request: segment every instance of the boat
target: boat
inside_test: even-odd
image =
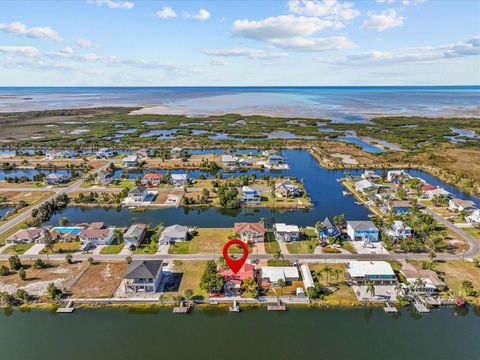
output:
[[[353,194],[349,191],[344,191],[341,193],[345,196],[350,196]]]
[[[233,305],[229,307],[230,312],[240,312],[240,308],[238,302],[237,304],[237,300],[234,300]]]

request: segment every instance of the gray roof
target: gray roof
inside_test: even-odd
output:
[[[134,260],[129,266],[124,276],[125,279],[153,278],[155,278],[159,270],[162,266],[163,262],[162,260]]]
[[[326,217],[322,222],[322,226],[325,228],[329,228],[334,227],[334,226],[328,217]]]
[[[348,221],[348,224],[355,230],[378,230],[378,228],[370,221]]]
[[[128,237],[137,238],[139,241],[141,236],[142,235],[146,228],[146,225],[144,224],[135,224],[131,226],[130,227],[124,235],[124,237]]]
[[[143,194],[143,193],[146,189],[146,187],[142,186],[137,186],[135,187],[129,191],[129,194]]]

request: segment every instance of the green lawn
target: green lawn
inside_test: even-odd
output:
[[[277,241],[275,240],[274,235],[272,231],[267,231],[265,235],[265,240],[264,245],[266,253],[271,254],[272,254],[280,250],[280,247]]]
[[[35,244],[33,243],[30,243],[26,244],[22,244],[12,245],[5,249],[2,253],[2,254],[17,255],[23,254]]]
[[[318,244],[318,240],[315,233],[313,229],[305,229],[303,233],[301,240],[295,242],[290,244],[286,244],[289,253],[294,254],[309,254],[313,253],[314,249]]]
[[[123,249],[124,245],[123,242],[122,244],[116,245],[106,245],[105,248],[104,246],[100,252],[100,254],[118,254]]]
[[[61,242],[53,244],[52,249],[50,251],[45,248],[39,253],[43,254],[54,254],[52,253],[61,254],[67,254],[76,252],[80,249],[81,243],[80,241],[76,241],[72,242]]]
[[[228,240],[228,236],[232,233],[232,228],[198,228],[198,234],[188,241],[182,242],[178,242],[170,246],[169,251],[170,254],[182,254],[205,253],[214,253],[219,254],[223,252],[223,247]],[[233,253],[239,253],[232,246],[229,250]]]
[[[462,228],[463,231],[473,236],[479,241],[480,241],[480,230],[472,227],[473,228]]]
[[[144,241],[132,252],[135,254],[155,254],[158,250],[158,242],[154,241],[150,242],[146,242]]]

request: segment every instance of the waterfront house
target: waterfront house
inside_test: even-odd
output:
[[[188,228],[189,227],[176,224],[176,225],[169,226],[164,229],[159,239],[159,244],[163,245],[172,244],[178,241],[186,241],[188,238]]]
[[[188,179],[187,174],[171,174],[171,184],[177,187],[183,186],[187,184],[188,183]]]
[[[280,155],[280,151],[276,149],[268,149],[263,151],[262,150],[262,155],[266,157],[269,157],[273,155]]]
[[[355,182],[354,186],[356,190],[362,193],[366,194],[371,193],[377,191],[378,187],[379,186],[366,179],[365,179]]]
[[[444,196],[449,199],[453,197],[453,195],[444,189],[442,188],[435,188],[437,189],[428,190],[424,192],[425,196],[429,199],[432,199],[437,196]]]
[[[466,221],[470,222],[471,223],[480,223],[480,210],[475,210],[475,211],[470,214],[470,215],[466,217]]]
[[[238,162],[238,158],[236,156],[230,155],[222,155],[222,159],[221,160],[224,167],[231,168],[237,166]]]
[[[381,177],[374,172],[375,171],[369,170],[365,170],[364,173],[361,174],[361,178],[364,179],[378,179]]]
[[[386,230],[386,234],[390,237],[391,240],[395,242],[404,239],[413,237],[413,230],[411,227],[407,226],[402,222],[404,221],[394,221],[394,222],[390,228]]]
[[[125,202],[128,203],[133,203],[133,204],[137,203],[141,203],[145,201],[148,197],[148,192],[146,187],[142,186],[137,186],[135,187],[129,191]]]
[[[295,267],[275,267],[267,266],[261,268],[261,273],[262,287],[275,287],[281,279],[285,284],[290,285],[294,281],[298,281],[300,277],[298,269]]]
[[[379,240],[379,229],[370,221],[347,221],[347,233],[352,241],[357,241],[378,242]]]
[[[112,242],[115,228],[111,227],[105,227],[103,222],[93,222],[88,227],[81,229],[79,234],[79,238],[85,248],[88,247],[95,247],[99,245],[108,245]]]
[[[238,152],[238,150],[234,148],[229,148],[224,151],[225,156],[226,155],[237,156]]]
[[[300,267],[300,272],[302,276],[302,279],[304,284],[304,288],[306,289],[315,287],[313,278],[310,270],[308,265],[306,264],[302,264]]]
[[[147,233],[148,226],[145,224],[134,224],[129,227],[129,229],[123,234],[124,242],[125,246],[129,246],[127,247],[133,246],[138,247],[138,245],[142,242],[145,237]]]
[[[75,226],[69,226],[65,227],[54,227],[50,229],[49,230],[52,240],[56,242],[70,242],[77,241],[81,230],[83,229],[83,227]]]
[[[400,272],[405,278],[409,285],[413,288],[416,293],[420,293],[430,295],[436,294],[438,290],[442,290],[446,288],[446,284],[440,280],[436,272],[431,270],[425,269],[421,269],[411,263],[403,262]]]
[[[157,291],[159,285],[162,277],[162,272],[163,260],[133,260],[129,265],[124,277],[124,287],[126,293],[133,292],[135,293],[140,292],[152,293]]]
[[[170,157],[174,159],[180,158],[184,156],[186,153],[186,152],[183,148],[177,147],[175,147],[170,150]]]
[[[259,205],[261,201],[261,196],[260,192],[255,189],[252,188],[247,186],[242,186],[242,191],[241,202],[246,205]]]
[[[350,261],[347,265],[347,271],[346,278],[356,285],[365,285],[369,282],[371,282],[375,285],[395,285],[397,281],[394,271],[388,262],[384,261]]]
[[[144,175],[142,179],[142,183],[144,186],[157,187],[161,184],[163,177],[163,175],[162,174],[154,173],[148,173]]]
[[[124,167],[136,167],[138,164],[138,156],[136,155],[130,155],[128,156],[127,156],[122,159],[122,163]]]
[[[402,200],[392,200],[388,205],[388,209],[395,215],[401,215],[409,213],[411,211],[412,205],[410,201]]]
[[[38,240],[41,236],[42,235],[42,231],[41,229],[33,228],[28,228],[30,229],[25,229],[19,230],[13,234],[9,236],[5,239],[6,244],[22,244],[31,243]]]
[[[234,232],[238,234],[242,241],[247,242],[251,242],[255,243],[264,241],[265,233],[266,232],[265,227],[263,223],[234,223]]]
[[[295,197],[300,196],[300,187],[296,185],[290,180],[287,180],[275,185],[275,196],[280,197]]]
[[[316,229],[318,235],[320,239],[325,240],[329,238],[336,238],[340,236],[341,236],[341,231],[332,223],[328,217],[326,217],[321,223],[322,228],[320,229]]]
[[[285,163],[285,159],[281,156],[277,154],[273,154],[273,155],[268,156],[267,165],[273,167],[286,164]]]
[[[60,184],[66,182],[69,178],[70,177],[66,174],[56,173],[50,173],[52,174],[48,174],[45,178],[45,183],[49,185],[55,185]]]
[[[100,148],[96,153],[96,158],[100,158],[99,159],[103,158],[105,159],[113,157],[117,154],[116,153],[114,150],[107,148]]]
[[[449,210],[454,211],[470,213],[475,211],[477,208],[476,209],[476,205],[473,201],[469,200],[466,200],[458,198],[454,198],[449,200],[449,204],[448,206]]]
[[[439,188],[439,186],[428,184],[424,184],[421,189],[422,192],[425,193],[428,191],[435,190]]]
[[[278,223],[273,225],[273,230],[275,238],[277,241],[286,242],[293,242],[299,240],[300,236],[300,231],[297,225],[287,225],[283,223]]]
[[[219,273],[222,277],[224,281],[224,292],[225,296],[237,296],[241,294],[241,285],[244,280],[254,278],[254,266],[245,262],[237,273],[235,273],[230,269],[225,269]]]
[[[104,185],[108,185],[112,183],[113,181],[113,177],[111,173],[105,172],[100,172],[97,176],[97,182],[100,184]]]
[[[387,181],[390,182],[394,183],[409,177],[411,176],[404,172],[404,170],[391,170],[387,172]]]

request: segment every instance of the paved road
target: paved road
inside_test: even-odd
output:
[[[475,257],[480,256],[480,243],[477,239],[441,216],[436,213],[432,210],[426,207],[425,206],[422,210],[427,213],[433,216],[436,220],[440,222],[449,229],[455,233],[460,237],[466,240],[469,244],[469,249],[464,253],[460,256],[467,258],[471,258]]]

